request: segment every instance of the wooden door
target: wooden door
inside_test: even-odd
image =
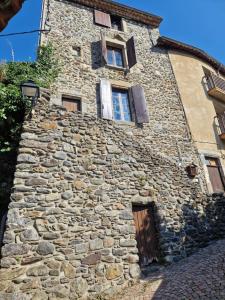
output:
[[[155,260],[157,261],[159,257],[158,237],[155,225],[154,214],[154,209],[152,205],[146,206],[138,206],[134,205],[133,210],[134,219],[136,230],[136,236],[137,244],[139,252],[140,265],[145,266],[151,263]]]
[[[212,186],[213,192],[224,192],[224,186],[222,170],[219,160],[220,159],[215,158],[208,157],[204,158],[206,159],[207,166],[210,180]]]
[[[81,104],[80,99],[75,99],[63,97],[62,100],[63,108],[64,106],[67,110],[68,111],[74,112],[79,111],[81,111]]]

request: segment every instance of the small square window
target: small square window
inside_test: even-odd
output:
[[[132,120],[131,117],[130,104],[129,102],[128,91],[124,90],[117,89],[113,88],[112,91],[113,112],[113,116],[114,120],[128,121],[128,122]]]
[[[108,65],[119,67],[124,67],[123,51],[122,49],[109,46],[107,46],[107,61]]]
[[[111,25],[113,29],[120,31],[122,31],[122,20],[121,18],[117,16],[111,15]]]
[[[74,112],[81,111],[81,101],[80,99],[67,96],[63,96],[62,99],[62,104],[64,108],[66,108],[67,111]]]

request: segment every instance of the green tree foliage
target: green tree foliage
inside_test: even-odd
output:
[[[30,107],[30,102],[23,98],[21,94],[20,87],[21,83],[28,80],[32,80],[41,87],[49,88],[57,76],[59,68],[57,59],[54,56],[54,48],[50,45],[47,46],[43,46],[39,48],[36,62],[12,62],[0,64],[0,152],[6,152],[17,148],[20,132],[25,113]]]

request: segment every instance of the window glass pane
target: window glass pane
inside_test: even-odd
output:
[[[110,48],[108,48],[107,51],[107,60],[108,64],[113,65],[114,64],[113,61],[113,50]]]
[[[117,120],[121,120],[121,113],[120,108],[119,97],[119,93],[115,92],[113,92],[112,95],[113,103],[114,119]]]
[[[122,102],[123,112],[123,116],[125,121],[131,121],[131,117],[130,112],[129,102],[127,93],[122,93],[121,96]]]
[[[116,63],[117,66],[123,67],[123,61],[122,54],[122,50],[118,49],[115,49],[115,53]]]

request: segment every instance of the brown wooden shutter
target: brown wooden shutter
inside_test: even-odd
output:
[[[127,53],[128,61],[129,68],[132,68],[137,62],[136,53],[135,48],[134,37],[133,37],[129,39],[126,44],[127,49]]]
[[[102,54],[103,61],[106,65],[107,63],[107,47],[105,35],[102,33],[101,34],[101,38]]]
[[[74,112],[79,111],[81,111],[81,101],[78,99],[74,99],[63,97],[62,96],[62,101],[63,105],[67,110],[68,111]]]
[[[95,18],[95,22],[96,24],[111,28],[111,20],[110,15],[101,11],[95,10],[94,12]]]
[[[131,91],[133,103],[135,111],[136,117],[136,122],[140,124],[145,123],[149,123],[149,116],[147,107],[146,102],[143,86],[138,85],[136,86],[131,87]]]
[[[100,82],[100,89],[101,107],[101,115],[103,119],[107,119],[111,120],[113,119],[113,115],[112,98],[112,92],[111,85],[110,81],[109,81],[105,79],[101,79]]]

